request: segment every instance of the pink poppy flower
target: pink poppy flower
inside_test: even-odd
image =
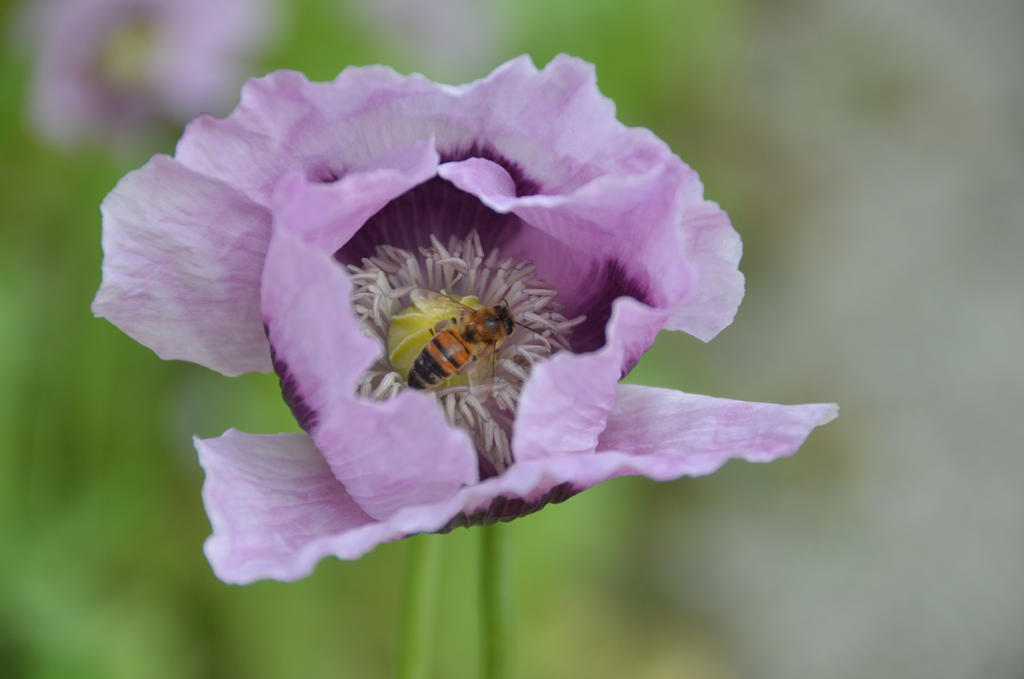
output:
[[[89,140],[130,146],[153,134],[163,124],[179,124],[203,112],[228,110],[238,86],[248,73],[248,60],[267,39],[272,19],[268,0],[50,0],[33,7],[28,21],[36,56],[31,96],[31,121],[47,141],[67,146]]]
[[[275,370],[303,433],[267,435],[237,432],[195,443],[207,476],[202,495],[214,530],[205,551],[218,577],[229,582],[302,578],[326,555],[355,559],[378,544],[413,534],[514,518],[618,476],[639,474],[658,480],[711,473],[731,458],[765,462],[796,451],[813,428],[836,417],[834,404],[787,406],[736,401],[619,383],[663,327],[710,339],[731,322],[743,294],[740,240],[722,209],[704,198],[698,176],[647,129],[627,128],[616,120],[613,103],[599,93],[592,65],[561,55],[539,72],[527,56],[509,61],[485,79],[462,86],[441,85],[382,67],[348,68],[331,83],[310,83],[300,73],[281,71],[248,82],[237,110],[223,120],[202,116],[188,126],[173,158],[161,155],[124,177],[103,203],[103,281],[92,308],[164,358],[194,361],[226,374]],[[409,325],[439,321],[415,304],[416,290],[438,291],[471,304],[502,305],[521,326],[488,355],[489,373],[469,384],[457,377],[430,391],[406,387],[409,358],[431,339]]]

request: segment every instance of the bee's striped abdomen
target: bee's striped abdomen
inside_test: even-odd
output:
[[[420,389],[430,389],[453,375],[472,359],[472,353],[466,343],[453,330],[446,330],[435,335],[417,356],[409,372],[408,383],[410,387]]]

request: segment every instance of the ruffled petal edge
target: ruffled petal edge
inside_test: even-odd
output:
[[[270,215],[228,185],[193,172],[168,156],[157,155],[141,168],[126,175],[102,202],[103,228],[103,280],[92,305],[93,314],[111,321],[135,340],[154,350],[161,358],[187,360],[231,376],[251,371],[270,371],[270,356],[259,313],[260,278],[270,233]]]

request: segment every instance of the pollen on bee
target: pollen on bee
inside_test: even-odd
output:
[[[412,384],[436,397],[449,423],[468,431],[481,458],[481,472],[498,475],[512,463],[511,435],[520,392],[534,363],[568,347],[568,331],[584,320],[582,316],[568,321],[561,313],[556,291],[535,278],[532,262],[501,258],[496,249],[485,253],[475,231],[464,238],[451,240],[445,245],[432,236],[430,246],[413,253],[388,245],[377,246],[375,255],[347,268],[354,284],[352,304],[367,333],[381,342],[381,356],[361,378],[356,390],[364,398],[387,400]],[[511,322],[485,325],[479,320],[488,314]],[[481,328],[471,327],[478,320]]]

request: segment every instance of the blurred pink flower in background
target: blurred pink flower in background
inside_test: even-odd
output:
[[[36,54],[30,104],[30,122],[48,142],[67,147],[90,141],[130,148],[156,133],[162,125],[178,125],[203,112],[224,113],[233,102],[238,85],[251,73],[250,58],[266,43],[274,18],[269,0],[54,0],[31,7],[24,23]]]
[[[187,359],[229,375],[274,369],[303,433],[258,435],[230,430],[219,438],[195,441],[207,478],[203,495],[214,531],[205,548],[216,575],[229,582],[303,578],[326,554],[354,559],[380,543],[413,534],[514,518],[618,476],[643,475],[659,480],[711,473],[731,458],[765,462],[796,451],[813,428],[836,417],[834,404],[782,405],[727,400],[638,385],[618,385],[664,327],[709,340],[731,323],[743,294],[740,238],[719,206],[705,199],[698,175],[649,130],[622,126],[611,101],[599,93],[592,65],[562,54],[539,72],[527,56],[510,61],[482,80],[455,88],[378,66],[346,69],[331,83],[310,83],[300,72],[278,71],[246,83],[238,108],[224,120],[204,116],[189,124],[172,157],[160,155],[123,178],[103,203],[103,280],[92,309],[167,359]],[[496,352],[492,392],[480,397],[470,386],[453,384],[428,392],[408,388],[388,333],[409,309],[412,290],[423,289],[504,305],[539,331],[516,330]]]

